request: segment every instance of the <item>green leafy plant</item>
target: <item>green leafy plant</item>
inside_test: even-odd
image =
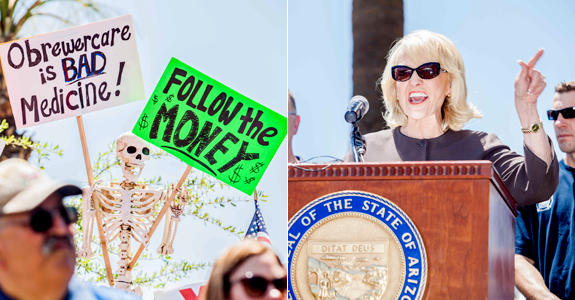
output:
[[[2,133],[4,131],[8,128],[8,124],[5,119],[0,122],[0,139],[6,143],[6,147],[12,146],[16,147],[20,147],[24,149],[32,149],[32,156],[29,158],[37,164],[40,168],[44,169],[44,165],[45,161],[48,161],[51,154],[57,155],[60,157],[62,157],[64,153],[62,149],[59,149],[58,145],[53,146],[52,144],[47,143],[35,142],[31,141],[29,137],[23,136],[17,137],[13,135],[7,136],[3,136]]]

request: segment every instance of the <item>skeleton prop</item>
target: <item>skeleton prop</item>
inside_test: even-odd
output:
[[[83,217],[82,223],[84,240],[81,248],[78,252],[78,257],[89,258],[93,256],[91,246],[95,211],[91,197],[98,197],[102,212],[102,222],[106,243],[110,243],[117,238],[120,237],[120,248],[116,283],[116,287],[141,295],[141,288],[132,286],[131,273],[128,267],[132,259],[131,252],[131,239],[147,247],[151,237],[148,234],[153,223],[158,203],[163,202],[170,193],[177,193],[178,203],[174,201],[170,208],[172,214],[166,214],[166,228],[158,253],[164,255],[173,253],[173,242],[180,216],[187,201],[187,192],[184,187],[180,193],[172,187],[167,193],[164,189],[152,189],[137,182],[145,165],[145,161],[150,159],[149,144],[130,132],[126,132],[118,137],[116,143],[116,152],[120,160],[122,172],[125,180],[119,183],[115,182],[104,185],[98,180],[90,187],[82,205]]]

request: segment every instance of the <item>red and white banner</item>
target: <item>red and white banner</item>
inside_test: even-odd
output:
[[[171,289],[164,290],[160,291],[154,291],[154,300],[195,300],[199,299],[200,293],[203,293],[207,284],[207,280],[198,282]]]

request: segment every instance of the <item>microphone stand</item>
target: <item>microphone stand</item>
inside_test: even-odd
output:
[[[350,135],[351,139],[351,147],[353,155],[354,161],[355,162],[364,162],[364,158],[363,157],[366,151],[366,142],[364,138],[361,134],[357,125],[357,122],[353,122],[352,125],[352,130]]]
[[[368,100],[364,97],[360,95],[355,95],[351,100],[348,106],[348,108],[344,116],[345,120],[352,125],[352,130],[350,135],[351,141],[351,147],[353,155],[354,162],[364,162],[364,155],[366,152],[366,142],[364,138],[359,131],[357,124],[362,118],[365,113],[369,110],[369,104]]]

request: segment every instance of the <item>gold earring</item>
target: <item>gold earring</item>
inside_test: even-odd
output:
[[[447,98],[450,98],[451,96],[451,94],[447,94]]]

